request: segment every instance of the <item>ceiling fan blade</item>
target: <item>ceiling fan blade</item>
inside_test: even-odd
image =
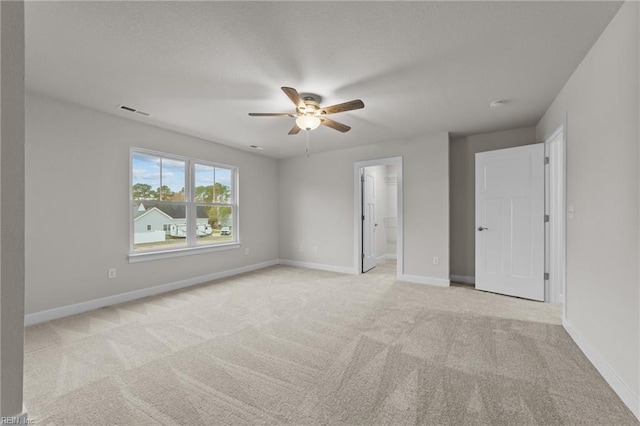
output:
[[[352,127],[346,125],[327,118],[323,117],[321,119],[321,124],[326,126],[344,133],[350,130],[351,128]]]
[[[332,114],[342,112],[364,108],[364,104],[362,100],[357,99],[347,102],[327,107],[320,109],[326,114]]]
[[[287,113],[250,113],[247,115],[252,116],[274,116],[291,117],[295,117],[295,114]]]
[[[281,87],[281,88],[284,92],[291,100],[296,106],[297,109],[300,110],[304,111],[306,109],[306,105],[303,100],[300,96],[296,89],[288,87]]]
[[[294,125],[291,130],[290,130],[288,134],[290,135],[294,135],[298,134],[301,130],[301,128],[296,124],[294,124]]]

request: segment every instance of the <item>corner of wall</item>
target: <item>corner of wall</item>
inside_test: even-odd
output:
[[[637,2],[626,0],[545,112],[536,127],[537,139],[546,139],[560,124],[565,123],[567,174],[567,204],[574,205],[577,213],[574,219],[567,221],[567,281],[566,315],[562,324],[578,346],[636,417],[640,418],[640,319],[638,312],[640,297],[640,178],[638,172],[640,161],[639,139],[640,135],[640,48],[639,41],[640,7]],[[591,232],[593,220],[611,223],[606,232],[596,236]],[[594,210],[585,207],[594,205],[592,200],[599,200],[600,205]],[[607,203],[616,208],[602,208],[604,195]],[[603,137],[609,138],[612,143],[602,146]]]
[[[640,42],[638,42],[638,118],[638,133],[637,137],[639,146],[638,153],[638,163],[640,166]],[[638,275],[639,279],[638,286],[640,289],[640,214],[638,220],[639,223],[638,228],[639,232],[638,239],[638,244],[639,248],[638,255]],[[637,33],[636,40],[640,40],[640,5],[636,8],[637,20],[636,29]],[[640,385],[640,351],[639,349],[638,358],[638,382]],[[640,171],[638,174],[638,199],[640,204]],[[640,421],[640,407],[637,407],[635,414]],[[640,290],[639,295],[638,306],[640,306]],[[638,327],[640,330],[640,316]]]
[[[563,326],[572,339],[600,374],[620,398],[625,405],[629,408],[636,417],[640,420],[640,401],[638,397],[618,374],[615,370],[590,342],[580,334],[566,318],[563,318]]]

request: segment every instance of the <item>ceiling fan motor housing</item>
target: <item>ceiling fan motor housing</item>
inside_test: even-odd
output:
[[[306,110],[302,110],[298,109],[299,113],[313,113],[320,110],[320,105],[322,98],[318,95],[310,93],[302,93],[300,96],[306,106]]]
[[[303,92],[305,93],[300,93],[300,97],[307,103],[307,101],[311,101],[319,105],[322,101],[322,97],[319,95],[313,93],[309,93]]]

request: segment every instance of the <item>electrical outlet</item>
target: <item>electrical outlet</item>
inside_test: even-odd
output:
[[[316,246],[313,247],[313,251],[316,255],[318,252],[318,247]]]
[[[111,279],[115,279],[116,277],[116,268],[109,268],[108,271],[108,278]]]
[[[437,257],[433,257],[433,265],[439,265],[439,258]]]
[[[251,249],[247,248],[245,250],[245,255],[249,255],[250,254],[250,250]]]
[[[303,245],[299,245],[298,247],[298,251],[301,252],[303,252]]]

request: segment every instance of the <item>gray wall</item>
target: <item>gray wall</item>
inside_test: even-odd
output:
[[[451,245],[450,260],[451,274],[470,278],[475,277],[475,153],[536,143],[535,127],[490,133],[473,135],[457,138],[452,138],[449,150],[450,176],[450,220],[451,226],[450,233]]]
[[[0,406],[0,424],[16,424],[17,417],[22,413],[23,407],[24,309],[25,285],[24,277],[25,269],[24,235],[25,227],[24,207],[25,141],[24,76],[25,70],[24,5],[22,1],[0,2],[0,207]]]
[[[638,2],[626,2],[564,87],[537,126],[538,139],[543,139],[555,130],[567,115],[567,205],[575,206],[575,217],[567,221],[567,267],[566,320],[569,326],[582,336],[608,363],[637,399],[639,392],[639,310],[639,204],[638,95],[639,91]]]
[[[405,274],[449,280],[449,230],[448,133],[443,133],[406,141],[400,141],[314,154],[310,158],[302,157],[279,160],[280,227],[280,258],[288,260],[314,263],[346,268],[356,268],[354,257],[354,162],[398,156],[403,156],[404,216],[405,235],[404,244]],[[431,259],[435,256],[440,258],[439,265],[433,265]],[[321,139],[316,137],[311,143],[322,143]],[[318,254],[312,251],[313,246],[318,247]]]
[[[277,161],[202,140],[33,94],[27,94],[26,170],[26,310],[27,314],[245,266],[278,259],[277,178]],[[239,249],[129,264],[129,150],[131,146],[145,148],[239,166],[240,237],[243,247]],[[107,280],[108,267],[117,267],[117,279]]]

